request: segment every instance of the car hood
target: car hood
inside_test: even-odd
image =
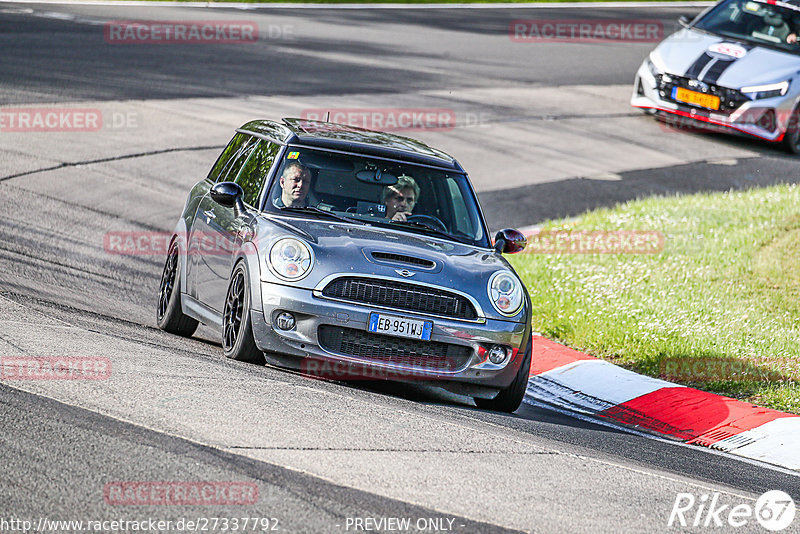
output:
[[[478,301],[486,317],[511,320],[496,313],[487,295],[487,284],[491,275],[500,270],[515,272],[502,256],[493,251],[425,235],[373,226],[342,223],[334,221],[278,216],[262,216],[259,220],[257,233],[264,237],[256,241],[261,254],[267,253],[270,245],[282,237],[298,237],[309,243],[315,256],[314,266],[308,276],[292,285],[313,289],[331,275],[365,275],[383,277],[399,281],[436,286],[468,294]],[[391,258],[374,258],[374,252],[405,256],[432,263],[422,266]],[[262,269],[262,279],[284,284],[272,274]]]
[[[721,64],[716,68],[708,69],[701,80],[707,83],[733,88],[777,82],[792,78],[800,69],[800,56],[770,48],[730,40],[691,29],[684,29],[667,38],[651,53],[650,58],[658,69],[673,75],[694,77],[692,71],[698,72],[697,65],[710,63],[709,58],[718,60]],[[740,57],[718,52],[719,45],[732,45]]]

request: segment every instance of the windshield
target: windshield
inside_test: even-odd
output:
[[[476,199],[466,176],[460,173],[365,156],[357,156],[307,148],[289,147],[273,180],[266,202],[265,211],[284,210],[289,213],[300,213],[313,217],[345,220],[356,223],[379,225],[437,237],[444,237],[475,246],[488,247],[489,243],[480,217]]]
[[[763,45],[768,45],[797,54],[800,50],[797,37],[800,26],[800,7],[779,1],[753,0],[730,0],[720,4],[694,25],[694,27],[723,36]]]

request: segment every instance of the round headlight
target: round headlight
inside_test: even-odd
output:
[[[512,316],[518,313],[523,303],[523,289],[521,284],[515,276],[508,272],[504,271],[499,271],[492,275],[489,282],[488,289],[488,293],[493,305],[497,311],[506,316]]]
[[[310,248],[301,240],[294,238],[281,238],[273,244],[269,254],[269,265],[272,271],[279,277],[284,279],[293,281],[301,279],[310,272],[313,262],[313,257]]]

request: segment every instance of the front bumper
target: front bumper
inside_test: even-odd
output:
[[[704,124],[772,142],[782,142],[794,108],[792,99],[786,96],[755,100],[751,100],[734,89],[719,87],[721,93],[731,95],[731,101],[722,103],[727,105],[727,109],[717,111],[674,101],[665,91],[662,95],[663,86],[651,71],[646,59],[637,72],[634,83],[631,106],[668,113],[687,120],[688,123]],[[672,76],[673,79],[680,79],[680,76]]]
[[[478,321],[466,321],[427,316],[409,311],[378,309],[366,305],[336,301],[315,295],[311,290],[269,283],[261,281],[263,310],[250,310],[256,346],[263,351],[304,358],[305,370],[312,374],[319,369],[342,374],[337,378],[348,379],[352,378],[466,382],[491,388],[506,388],[515,377],[523,359],[528,332],[527,324],[488,318]],[[430,342],[417,341],[367,332],[370,311],[434,321]],[[405,346],[430,343],[447,345],[448,358],[446,368],[427,362],[425,356],[416,355],[403,361],[375,359],[362,350],[348,350],[360,339],[367,339],[371,343],[392,345],[392,350],[402,351]],[[497,365],[488,361],[486,348],[493,344],[499,344],[509,347],[511,354],[504,363]],[[340,345],[348,349],[339,351],[331,349],[328,332],[350,334],[355,342]],[[290,312],[296,319],[295,328],[285,331],[274,325],[274,318],[283,311]],[[334,364],[320,368],[319,361]],[[357,376],[351,374],[354,368],[361,374]],[[449,358],[457,352],[459,358]]]

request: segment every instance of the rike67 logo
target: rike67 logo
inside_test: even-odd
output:
[[[787,493],[779,490],[772,490],[765,493],[757,499],[754,506],[746,503],[733,505],[720,503],[721,493],[703,494],[698,497],[689,493],[678,493],[668,520],[668,527],[720,528],[727,532],[732,528],[738,528],[751,524],[754,519],[766,530],[774,532],[783,530],[792,524],[796,513],[795,503]]]

